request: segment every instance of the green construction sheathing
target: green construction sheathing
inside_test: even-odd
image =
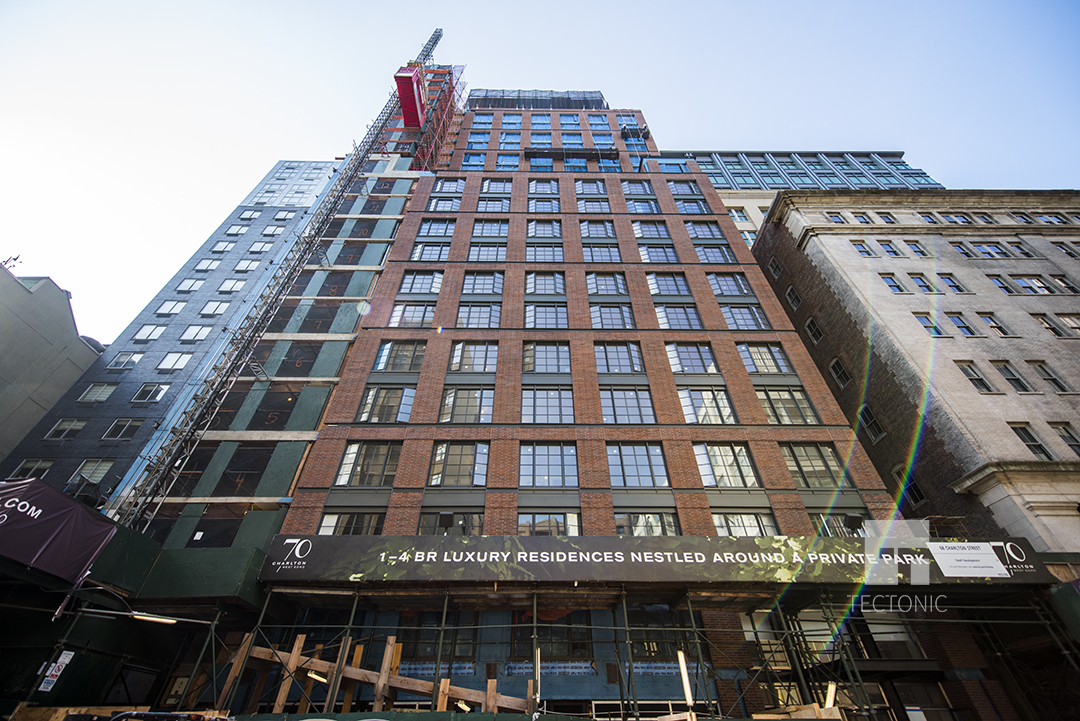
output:
[[[138,595],[141,600],[160,598],[171,599],[221,597],[240,599],[255,607],[261,604],[263,598],[256,588],[256,577],[265,555],[259,548],[235,546],[227,548],[183,548],[163,550]]]
[[[372,235],[373,238],[384,239],[390,239],[394,237],[398,221],[393,219],[382,219],[377,221],[375,229]]]
[[[1049,589],[1051,604],[1071,636],[1075,641],[1080,642],[1080,591],[1074,583],[1060,584]]]
[[[349,345],[347,341],[333,341],[323,343],[318,355],[311,369],[310,376],[317,378],[333,377],[338,375],[344,355]],[[355,316],[355,306],[349,309]]]
[[[325,404],[330,392],[330,386],[320,386],[308,385],[301,390],[291,413],[285,425],[285,430],[292,431],[309,431],[317,428]]]
[[[256,510],[250,511],[245,515],[231,546],[256,548],[263,552],[267,550],[273,537],[280,529],[287,512],[286,508],[272,510]]]
[[[94,563],[91,570],[90,580],[96,583],[133,591],[143,583],[153,565],[162,547],[159,543],[127,527],[118,526],[116,533]]]
[[[363,297],[369,295],[375,275],[373,271],[354,271],[347,287],[345,294],[348,297]]]

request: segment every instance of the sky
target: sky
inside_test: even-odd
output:
[[[0,195],[8,203],[0,241],[0,260],[17,255],[16,276],[49,276],[70,293],[79,332],[109,344],[278,160],[328,160],[347,154],[388,99],[394,71],[415,56],[437,26],[445,30],[434,62],[464,66],[468,87],[603,91],[612,108],[641,108],[659,146],[668,150],[904,150],[906,159],[949,188],[1077,189],[1080,178],[1080,0],[911,0],[901,3],[850,1],[589,2],[397,2],[189,0],[169,3],[126,0],[0,0]]]

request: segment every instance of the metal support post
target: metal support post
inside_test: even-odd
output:
[[[539,663],[540,659],[539,646],[537,608],[537,594],[535,588],[532,597],[532,642],[533,684],[533,693],[532,706],[535,711],[539,711],[540,683],[540,674]]]
[[[273,589],[268,589],[265,601],[252,633],[252,639],[251,643],[247,644],[244,657],[239,671],[229,692],[227,702],[224,706],[224,709],[230,709],[233,703],[248,661],[250,657],[251,650],[260,631],[263,620],[273,593]],[[215,699],[216,697],[216,680],[215,682]]]
[[[442,652],[448,607],[449,597],[448,588],[444,593],[444,602],[440,624],[434,673],[434,679],[432,697],[432,704],[436,704],[441,677]]]
[[[183,702],[190,688],[193,679],[201,664],[208,647],[210,646],[213,638],[216,633],[216,626],[221,616],[221,610],[218,609],[214,619],[209,628],[207,636],[194,665],[191,673],[180,694],[180,706],[177,710],[182,710]],[[188,710],[194,710],[198,699],[193,699],[191,704]],[[211,662],[211,671],[210,676],[214,677],[213,668],[213,662]],[[212,698],[216,699],[216,687]]]
[[[788,653],[790,664],[795,671],[801,697],[804,704],[816,703],[817,699],[811,690],[804,673],[802,654],[797,649],[793,637],[793,633],[789,628],[785,614],[779,606],[775,606],[774,611],[779,619],[783,635],[783,643]]]
[[[695,646],[697,654],[699,671],[702,679],[707,703],[707,708],[711,708],[713,704],[711,693],[709,689],[709,681],[701,648],[701,643],[691,602],[689,588],[686,597],[687,608],[694,637]],[[720,704],[718,697],[716,707],[717,715],[720,716]]]
[[[632,700],[632,708],[636,719],[640,719],[640,713],[636,687],[632,642],[628,618],[625,588],[621,593],[621,605],[623,613],[623,621],[625,637],[625,641],[627,645],[628,663],[628,671]]]

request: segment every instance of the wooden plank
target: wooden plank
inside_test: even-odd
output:
[[[396,643],[396,636],[387,636],[382,663],[374,691],[374,701],[372,709],[375,713],[383,711],[387,700],[387,695],[388,683],[394,655]]]
[[[293,675],[299,663],[304,643],[306,639],[306,634],[301,634],[296,637],[293,648],[282,674],[282,679],[272,713],[283,713],[283,712],[293,680]]]
[[[225,708],[225,702],[240,672],[240,668],[248,654],[248,649],[252,646],[254,639],[254,632],[248,632],[244,637],[237,651],[232,659],[232,665],[223,686],[217,702],[216,708]]]
[[[310,705],[310,698],[315,684],[315,680],[307,675],[306,665],[302,663],[299,670],[305,677],[303,692],[298,704],[298,713],[304,714],[308,712]],[[320,643],[315,645],[315,652],[311,659],[320,660],[323,644]]]
[[[482,712],[491,713],[495,713],[497,709],[497,679],[487,679],[487,688],[484,702],[481,708]]]
[[[447,710],[447,706],[449,698],[450,680],[449,678],[444,678],[440,680],[438,692],[436,711],[442,712]]]
[[[530,678],[527,684],[526,713],[531,714],[535,712],[533,703],[534,699],[533,694],[533,685],[534,681]]]
[[[345,694],[343,700],[342,713],[350,713],[354,694],[360,685],[355,681],[346,677],[345,688]],[[353,668],[359,668],[363,654],[364,644],[358,644],[355,648],[352,660],[350,666]]]

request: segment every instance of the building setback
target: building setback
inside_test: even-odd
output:
[[[1035,718],[1043,710],[984,635],[1010,644],[1010,629],[1060,630],[1034,591],[1052,580],[1021,538],[1010,547],[1034,559],[1024,568],[987,544],[975,548],[999,573],[993,578],[949,570],[925,543],[862,539],[864,528],[896,516],[893,499],[776,295],[716,188],[755,193],[773,188],[769,162],[792,184],[803,182],[783,164],[793,161],[828,188],[830,169],[856,188],[860,154],[742,154],[755,190],[723,153],[661,153],[639,110],[610,108],[599,91],[478,90],[458,109],[458,68],[413,64],[397,72],[403,103],[354,175],[347,160],[313,215],[329,208],[316,250],[298,272],[254,354],[173,485],[153,491],[151,514],[122,529],[96,564],[63,633],[41,622],[52,584],[35,571],[0,566],[11,582],[12,628],[18,654],[3,696],[45,703],[131,703],[169,710],[230,709],[233,714],[444,710],[456,701],[473,710],[564,713],[600,718],[663,717],[692,707],[709,715],[736,717],[795,704],[831,705],[884,718]],[[1050,640],[1036,648],[1052,682],[1071,678]],[[141,490],[131,470],[113,490],[110,508],[121,509]],[[36,690],[67,645],[78,650],[51,691]],[[890,164],[899,154],[864,154],[892,179],[927,175]],[[180,620],[175,627],[141,628],[131,609]],[[106,622],[83,611],[120,615]]]

